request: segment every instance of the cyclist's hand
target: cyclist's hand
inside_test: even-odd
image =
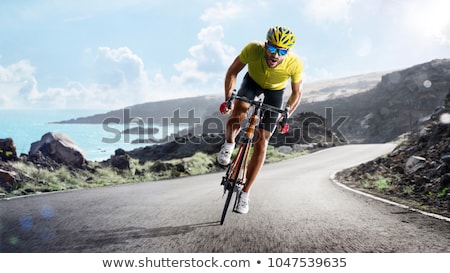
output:
[[[227,102],[224,102],[220,105],[219,110],[222,115],[228,114],[233,108],[233,105],[230,106],[232,107],[227,107],[229,106]]]
[[[285,109],[278,120],[277,127],[278,132],[281,134],[285,134],[289,131],[289,127],[288,120],[289,114],[288,109]]]
[[[230,97],[224,102],[220,105],[219,109],[220,113],[224,115],[228,113],[233,109],[234,104],[234,100],[236,96],[236,95],[235,91],[233,91]]]

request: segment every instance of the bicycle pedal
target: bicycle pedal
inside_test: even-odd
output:
[[[224,185],[223,193],[222,198],[226,195],[227,191],[228,190],[226,186]]]
[[[222,177],[222,179],[220,185],[227,186],[225,185],[229,182],[226,177]]]

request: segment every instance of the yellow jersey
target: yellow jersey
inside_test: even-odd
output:
[[[285,88],[286,84],[289,79],[294,83],[300,82],[302,79],[303,64],[298,56],[289,51],[280,64],[273,68],[268,67],[265,57],[265,44],[262,42],[252,42],[244,47],[239,56],[240,59],[243,63],[248,65],[248,72],[250,76],[261,88],[271,90],[280,90]]]

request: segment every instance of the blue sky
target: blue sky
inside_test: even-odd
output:
[[[264,41],[267,29],[275,24],[289,26],[297,34],[297,43],[294,50],[304,61],[304,83],[371,72],[399,69],[439,58],[450,58],[450,3],[446,0],[325,0],[245,1],[241,0],[219,1],[193,0],[189,1],[155,0],[77,0],[5,0],[0,3],[0,108],[115,109],[139,103],[185,97],[223,93],[223,80],[227,67],[247,43],[254,40]]]

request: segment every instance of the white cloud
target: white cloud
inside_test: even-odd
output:
[[[347,21],[349,20],[351,7],[354,0],[335,0],[331,1],[325,0],[312,0],[307,2],[304,11],[306,15],[317,21],[322,22],[336,22]]]
[[[202,29],[198,35],[198,38],[202,44],[194,46],[189,50],[190,54],[198,60],[200,64],[200,66],[205,65],[207,69],[215,71],[219,70],[222,71],[223,67],[229,65],[232,57],[233,56],[230,55],[234,53],[234,49],[230,46],[226,45],[223,40],[224,38],[224,30],[222,26],[210,26]]]
[[[106,47],[98,47],[97,56],[91,70],[95,72],[93,76],[93,82],[89,84],[73,81],[68,81],[65,86],[55,87],[49,87],[44,90],[38,90],[34,67],[27,61],[20,61],[6,67],[0,66],[0,86],[2,90],[0,97],[0,103],[3,108],[43,107],[66,108],[92,108],[96,107],[105,108],[121,107],[151,99],[149,91],[150,82],[144,67],[143,61],[127,47],[113,49]],[[159,75],[157,82],[161,82]]]
[[[237,4],[232,1],[231,1],[224,4],[221,2],[216,3],[216,7],[206,9],[200,18],[201,20],[209,22],[218,22],[230,20],[234,19],[234,18],[240,14],[241,10],[241,9],[238,4]]]
[[[450,44],[450,19],[448,12],[450,9],[450,3],[446,0],[432,0],[428,1],[420,1],[400,3],[399,7],[405,12],[401,13],[400,21],[409,32],[418,35],[423,39],[425,43],[430,43],[435,40],[442,44]]]
[[[357,57],[364,57],[370,55],[372,51],[373,47],[373,43],[371,38],[367,36],[357,36],[359,37],[355,37],[352,41],[352,47]]]
[[[191,56],[174,65],[176,70],[180,72],[180,74],[171,78],[174,82],[181,85],[192,82],[206,83],[212,80],[214,83],[217,78],[223,78],[226,68],[230,65],[232,60],[235,56],[235,51],[232,47],[227,45],[223,42],[224,34],[223,26],[216,26],[203,27],[198,36],[200,43],[191,47],[189,50]]]
[[[172,78],[173,82],[177,84],[178,85],[182,85],[191,82],[206,83],[208,78],[208,74],[206,72],[202,72],[198,70],[198,62],[194,59],[186,59],[174,65],[176,70],[180,72],[180,76],[173,76]]]
[[[82,101],[83,101],[84,95],[89,94],[89,90],[75,89],[70,87],[74,84],[69,84],[64,88],[49,88],[43,92],[40,92],[37,87],[38,86],[38,82],[35,76],[35,68],[27,61],[23,60],[6,67],[0,66],[0,88],[2,92],[0,95],[0,107],[5,109],[12,108],[28,108],[32,107],[39,108],[64,108],[68,106],[72,106],[72,108]],[[83,108],[82,106],[78,108]]]
[[[370,70],[367,66],[384,69],[414,62],[417,55],[423,58],[436,57],[436,44],[440,44],[439,51],[450,44],[450,18],[446,13],[450,8],[447,0],[422,1],[416,0],[383,1],[338,0],[334,1],[316,0],[301,1],[289,0],[281,4],[263,0],[249,2],[238,0],[223,0],[210,3],[198,1],[211,8],[189,5],[194,15],[201,18],[194,25],[198,31],[197,41],[192,42],[192,35],[176,44],[176,50],[170,52],[172,61],[153,50],[149,45],[154,43],[149,35],[140,36],[122,35],[115,29],[109,34],[106,28],[95,32],[105,34],[100,36],[78,35],[82,43],[73,42],[74,47],[66,51],[68,56],[78,55],[77,50],[88,47],[76,63],[65,60],[46,60],[46,66],[38,63],[43,60],[24,50],[30,60],[15,61],[22,56],[0,51],[0,84],[0,107],[28,107],[87,108],[113,109],[143,102],[206,94],[221,94],[226,70],[238,53],[231,45],[239,46],[253,38],[263,37],[267,26],[274,23],[285,23],[298,30],[301,43],[297,48],[305,61],[305,81],[326,79],[355,71]],[[91,16],[103,16],[133,14],[146,14],[141,11],[150,6],[162,5],[161,11],[173,6],[159,0],[135,0],[128,2],[113,0],[106,6],[98,1],[81,0],[77,2],[46,1],[38,5],[33,3],[20,5],[13,15],[20,15],[18,19],[28,23],[40,22],[44,27],[49,20],[53,23],[65,20],[82,20]],[[182,25],[178,18],[172,18],[163,25],[173,27]],[[58,62],[74,66],[69,75]],[[63,84],[46,84],[52,79],[67,79]],[[111,47],[111,44],[133,44],[133,50],[129,47]],[[279,14],[275,7],[290,9],[289,13]],[[48,43],[51,50],[61,52],[57,45]],[[148,20],[145,25],[151,25],[155,21]],[[76,29],[77,23],[67,25]],[[124,29],[136,29],[126,26],[120,26]],[[53,66],[59,69],[55,74]],[[107,46],[97,47],[99,43]],[[5,8],[0,15],[6,14]],[[15,62],[10,65],[3,62]],[[85,29],[78,29],[82,34]],[[39,79],[42,74],[45,79]],[[84,71],[78,75],[77,71]]]
[[[311,73],[303,76],[307,79],[305,79],[305,82],[308,82],[320,80],[332,79],[336,77],[336,76],[326,68],[322,68],[318,67],[320,68],[315,68],[310,72]]]
[[[121,47],[117,49],[112,49],[108,47],[99,47],[95,63],[95,70],[97,74],[96,83],[102,83],[109,84],[116,87],[132,85],[138,85],[145,84],[147,77],[142,59],[131,51],[128,47]]]
[[[93,82],[86,88],[97,97],[102,98],[102,101],[105,105],[124,106],[142,102],[151,99],[151,95],[150,91],[151,81],[145,68],[143,60],[130,49],[127,47],[121,47],[116,49],[103,46],[97,49],[95,61],[93,65],[94,77]]]
[[[34,74],[36,69],[26,60],[22,60],[18,62],[5,67],[0,65],[0,90],[3,90],[0,94],[0,107],[5,108],[23,108],[28,106],[28,105],[33,99],[37,92],[37,82]]]
[[[444,28],[443,28],[441,33],[442,35],[442,41],[447,44],[450,44],[450,23],[447,23]]]
[[[175,74],[170,76],[164,75],[157,69],[150,74],[146,69],[143,59],[126,46],[117,48],[102,46],[95,49],[86,49],[81,57],[88,79],[71,79],[69,75],[65,84],[57,86],[39,87],[36,69],[29,61],[20,61],[5,67],[0,66],[0,107],[5,108],[21,108],[25,107],[44,108],[84,108],[113,109],[144,102],[205,94],[215,93],[222,89],[222,82],[226,68],[235,56],[235,50],[230,46],[224,43],[224,28],[219,25],[212,25],[201,29],[197,36],[199,42],[188,49],[188,57],[174,64]],[[228,10],[226,14],[233,10],[233,3],[227,3]],[[204,14],[211,14],[212,10]],[[216,7],[222,7],[219,3]]]
[[[174,65],[178,74],[167,79],[162,73],[155,71],[150,76],[145,67],[143,60],[128,47],[112,48],[104,46],[96,49],[86,49],[83,58],[86,64],[86,68],[91,74],[89,82],[84,82],[69,80],[64,86],[54,86],[39,90],[36,75],[36,68],[28,61],[21,61],[5,67],[0,66],[0,108],[24,108],[28,107],[60,109],[64,108],[81,109],[114,109],[145,102],[205,94],[217,93],[218,84],[222,79],[226,68],[234,56],[234,49],[223,43],[223,28],[219,26],[212,26],[203,29],[198,33],[199,44],[192,46],[189,50],[190,57],[183,60]]]

